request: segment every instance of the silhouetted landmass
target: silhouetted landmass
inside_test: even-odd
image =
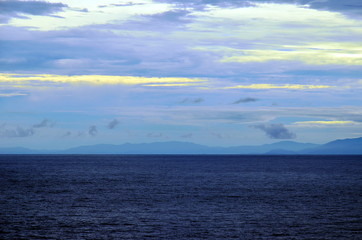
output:
[[[184,154],[182,153],[191,154],[216,153],[218,148],[213,148],[205,146],[192,143],[184,142],[156,142],[154,143],[150,143],[132,144],[128,143],[120,145],[103,144],[90,146],[84,146],[73,148],[60,152],[66,154],[85,154],[83,153],[92,154]]]
[[[267,144],[258,146],[246,146],[224,147],[211,147],[188,142],[179,142],[175,141],[134,144],[128,143],[120,145],[102,144],[87,146],[82,146],[60,151],[49,151],[33,150],[19,147],[17,148],[0,148],[0,154],[260,154],[279,155],[306,154],[315,154],[319,155],[332,154],[362,154],[362,137],[360,138],[337,140],[321,145],[306,143],[300,143],[292,141],[283,141],[271,144]]]
[[[283,153],[288,152],[295,154],[299,151],[319,146],[320,145],[308,143],[302,143],[291,141],[282,141],[275,143],[262,145],[260,146],[239,146],[226,148],[226,153],[235,154],[265,154],[274,151],[278,151],[280,155],[281,154],[285,154]]]
[[[301,151],[301,153],[308,154],[362,154],[362,137],[360,138],[346,139],[340,140],[336,140],[320,146],[314,148]]]
[[[10,148],[0,148],[0,154],[35,154],[40,152],[38,151],[29,149],[21,147],[14,147]]]

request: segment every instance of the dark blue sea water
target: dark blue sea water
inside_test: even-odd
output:
[[[3,156],[0,159],[0,239],[289,239],[362,239],[362,156],[109,156],[105,155],[61,156]]]

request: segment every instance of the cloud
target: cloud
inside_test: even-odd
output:
[[[113,7],[125,7],[139,5],[143,5],[146,3],[138,3],[132,2],[128,2],[126,3],[111,4],[107,5],[101,5],[97,6],[100,8]]]
[[[251,7],[258,3],[281,4],[290,4],[291,2],[296,5],[306,8],[335,11],[337,12],[357,14],[355,15],[362,14],[361,6],[362,7],[360,0],[343,0],[345,1],[337,0],[282,0],[253,0],[249,1],[233,0],[197,0],[199,1],[191,0],[156,0],[160,2],[176,3],[182,5],[182,6],[193,7],[197,9],[203,9],[211,5],[221,7]]]
[[[237,62],[241,63],[254,62],[279,61],[299,61],[309,65],[362,65],[362,49],[360,46],[355,48],[354,50],[335,49],[314,49],[311,45],[310,49],[301,49],[279,50],[269,50],[265,49],[261,50],[257,49],[249,50],[242,50],[240,55],[238,56],[225,57],[221,59],[221,62]]]
[[[232,103],[235,104],[245,103],[258,101],[258,99],[254,98],[246,97],[248,98],[241,98],[238,100]]]
[[[112,129],[113,129],[121,122],[119,120],[115,119],[112,120],[112,121],[108,123],[107,128]]]
[[[224,138],[220,133],[212,132],[210,134],[215,137],[219,139],[223,139]]]
[[[1,126],[0,127],[0,137],[6,138],[10,138],[27,137],[32,136],[36,133],[35,132],[32,128],[24,128],[17,126],[19,127],[13,128],[5,128],[5,126],[3,125]]]
[[[165,83],[167,84],[146,84],[142,86],[153,87],[177,87],[196,86],[200,84],[198,83],[183,83],[169,84]]]
[[[58,30],[68,28],[76,28],[82,26],[88,26],[96,24],[105,24],[113,22],[121,23],[122,22],[145,15],[150,15],[170,10],[169,4],[162,4],[151,1],[145,2],[142,4],[128,4],[121,6],[109,5],[99,6],[98,3],[103,1],[96,1],[70,1],[69,6],[65,11],[59,14],[63,19],[52,18],[42,19],[38,17],[29,16],[29,19],[17,19],[11,22],[12,25],[34,27],[35,29],[48,30]],[[68,6],[60,3],[54,3],[53,7],[58,6],[62,10],[62,6]],[[46,12],[41,15],[52,16],[51,13]],[[32,2],[39,2],[37,1],[29,1]]]
[[[181,101],[180,102],[180,103],[185,104],[196,104],[200,103],[204,101],[204,99],[200,98],[186,98]]]
[[[41,1],[31,1],[9,0],[2,0],[0,3],[0,15],[2,15],[1,22],[7,22],[11,18],[26,18],[23,14],[34,15],[44,15],[48,16],[54,13],[62,11],[68,5],[60,3],[52,3]]]
[[[184,134],[179,137],[183,138],[192,138],[193,136],[193,134],[191,133],[186,133],[188,134]]]
[[[141,15],[134,19],[128,21],[124,23],[123,27],[127,29],[131,29],[134,31],[148,31],[157,32],[163,34],[170,32],[175,32],[181,30],[186,30],[188,24],[193,22],[194,18],[191,14],[192,12],[182,9],[173,9],[171,10],[154,14],[149,14]]]
[[[166,11],[166,12],[156,14],[148,16],[149,20],[152,20],[162,24],[170,24],[170,22],[177,23],[187,23],[191,22],[191,17],[187,18],[186,17],[192,12],[185,10],[181,9],[177,9],[177,10]]]
[[[334,120],[330,120],[328,121],[304,121],[294,122],[293,125],[301,127],[323,127],[338,126],[353,125],[360,124],[359,122],[353,121],[348,121]]]
[[[161,133],[149,133],[148,132],[147,137],[152,138],[162,138],[165,136]]]
[[[77,75],[69,76],[63,75],[41,74],[34,74],[30,75],[26,74],[12,74],[0,73],[0,83],[9,83],[23,85],[23,86],[30,85],[36,83],[44,83],[49,85],[60,84],[78,84],[101,85],[140,85],[156,83],[160,84],[181,83],[199,83],[207,81],[205,80],[194,78],[165,77],[148,77],[126,76],[95,75]]]
[[[61,136],[63,137],[67,137],[72,135],[72,132],[70,131],[68,131]]]
[[[93,126],[90,126],[88,130],[88,134],[91,136],[96,136],[98,132],[97,127],[95,125],[91,125]]]
[[[14,92],[10,93],[0,93],[0,97],[12,97],[23,96],[27,96],[28,94],[20,92]]]
[[[313,89],[317,89],[330,88],[333,86],[323,85],[311,85],[293,84],[253,84],[249,85],[239,85],[228,87],[223,88],[226,89],[289,89],[296,90]]]
[[[288,129],[287,130],[283,124],[258,124],[260,125],[255,125],[253,126],[254,128],[259,129],[265,132],[267,136],[273,139],[292,139],[296,138],[296,134],[291,132]]]
[[[56,124],[54,122],[48,119],[45,119],[43,120],[38,124],[33,125],[34,128],[41,128],[48,127],[52,127]]]
[[[316,1],[310,0],[306,2],[309,6],[309,7],[317,9],[326,10],[336,11],[339,12],[360,15],[362,14],[362,4],[360,0],[343,0],[345,1],[338,0],[334,0]]]
[[[158,2],[162,2],[175,3],[185,8],[187,7],[190,8],[190,7],[198,10],[202,10],[208,7],[208,6],[229,7],[247,7],[254,6],[253,1],[230,0],[196,0],[198,1],[192,0],[157,0]]]

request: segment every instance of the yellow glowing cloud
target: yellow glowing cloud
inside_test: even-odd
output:
[[[291,89],[295,90],[312,89],[318,89],[329,88],[332,86],[322,85],[309,85],[289,84],[277,85],[275,84],[253,84],[249,85],[238,85],[229,87],[225,87],[225,89]]]
[[[8,83],[15,84],[28,85],[40,82],[45,84],[80,84],[103,85],[132,85],[155,84],[179,84],[179,86],[189,83],[200,83],[206,81],[202,79],[190,78],[164,77],[166,78],[150,77],[122,76],[96,75],[80,75],[70,76],[62,75],[40,74],[31,75],[21,74],[0,74],[0,83]]]
[[[352,124],[356,124],[356,122],[352,121],[303,121],[301,122],[296,122],[293,124],[300,125],[339,125]]]
[[[167,87],[182,86],[192,86],[200,84],[198,83],[168,83],[164,84],[147,84],[142,86],[158,87],[160,86],[163,87]]]
[[[326,49],[307,48],[303,49],[285,49],[285,51],[275,50],[242,50],[241,53],[243,55],[235,56],[225,57],[221,59],[221,62],[238,62],[242,63],[251,62],[282,61],[300,61],[312,65],[327,65],[331,64],[342,65],[362,65],[362,49],[360,48],[344,50],[336,49]]]

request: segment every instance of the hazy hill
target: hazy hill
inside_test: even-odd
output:
[[[213,152],[213,148],[205,146],[192,143],[184,142],[157,142],[153,143],[149,143],[133,144],[128,143],[120,145],[103,144],[97,145],[88,146],[84,146],[73,148],[60,152],[66,154],[184,154],[201,154],[205,153]]]
[[[14,147],[10,148],[0,148],[0,154],[33,154],[38,153],[38,151],[25,148],[19,147]]]
[[[298,151],[317,146],[316,144],[300,143],[290,141],[286,141],[258,146],[248,146],[226,147],[212,147],[186,142],[157,142],[153,143],[131,144],[114,145],[106,144],[87,146],[83,146],[66,150],[59,153],[68,154],[263,154],[276,149],[291,152]]]
[[[301,151],[301,153],[308,154],[362,154],[362,137],[358,138],[348,139],[338,140],[332,141],[323,145],[313,148],[307,150]]]
[[[19,147],[17,148],[0,148],[0,154],[275,154],[357,154],[362,154],[362,137],[360,138],[337,140],[321,145],[306,143],[301,143],[290,141],[283,141],[271,144],[267,144],[258,146],[246,146],[224,147],[212,147],[186,142],[176,142],[178,141],[134,144],[129,143],[120,145],[102,144],[87,146],[82,146],[61,151],[49,151],[33,150]]]
[[[282,141],[275,143],[262,145],[260,146],[239,146],[227,148],[225,149],[227,153],[240,154],[264,154],[273,151],[275,151],[275,153],[279,152],[283,154],[287,152],[296,152],[307,149],[315,147],[320,145],[308,143],[300,143],[292,141]]]

